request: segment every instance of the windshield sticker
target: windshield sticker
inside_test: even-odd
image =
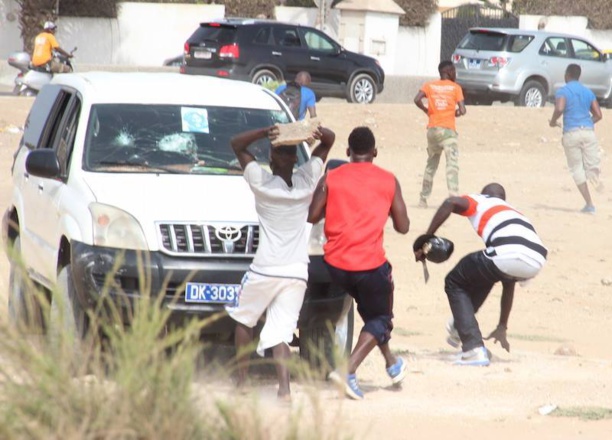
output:
[[[203,133],[209,133],[208,113],[206,109],[189,107],[181,107],[182,130],[186,132]]]

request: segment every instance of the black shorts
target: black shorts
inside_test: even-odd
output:
[[[387,262],[374,269],[363,271],[349,271],[337,268],[326,262],[332,280],[355,299],[358,312],[365,324],[364,329],[375,336],[380,345],[390,340],[390,334],[392,329],[394,284],[392,274],[392,266]]]

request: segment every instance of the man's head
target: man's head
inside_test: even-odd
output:
[[[297,152],[297,148],[296,144],[291,146],[287,146],[271,147],[270,152],[270,168],[275,175],[292,170],[298,159]]]
[[[50,21],[46,21],[43,26],[43,29],[48,32],[54,32],[57,28],[56,24],[54,22]]]
[[[493,197],[499,198],[503,200],[505,200],[506,197],[505,190],[502,185],[501,185],[497,183],[489,183],[482,189],[481,194],[486,195]]]
[[[377,151],[375,145],[375,138],[373,133],[369,127],[361,126],[353,129],[348,138],[348,143],[347,156],[354,158],[357,156],[364,160],[372,161],[377,154]]]
[[[455,81],[456,75],[456,71],[452,61],[448,60],[447,60],[440,62],[440,63],[438,67],[439,74],[441,79],[448,79],[454,81]]]
[[[565,77],[565,81],[568,82],[574,80],[578,81],[581,75],[581,69],[580,65],[576,64],[571,64],[566,68]]]
[[[311,77],[309,73],[306,71],[301,71],[296,75],[295,80],[295,82],[302,86],[306,86],[310,85],[311,81]]]

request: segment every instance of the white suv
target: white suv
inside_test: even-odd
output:
[[[13,196],[3,220],[4,239],[21,254],[12,261],[9,300],[10,317],[19,322],[29,319],[24,306],[30,299],[17,260],[22,260],[28,277],[46,291],[53,311],[55,287],[74,315],[71,331],[83,336],[88,327],[88,310],[94,310],[106,288],[129,324],[131,300],[148,290],[154,295],[164,295],[162,305],[171,309],[173,321],[195,316],[205,317],[223,310],[224,304],[235,301],[240,282],[258,247],[259,229],[253,198],[228,141],[240,131],[291,121],[290,112],[275,94],[249,83],[216,78],[165,73],[92,73],[58,75],[38,94],[26,122],[23,137],[16,153],[12,170]],[[321,256],[322,229],[315,227],[312,234],[309,284],[299,323],[301,348],[304,356],[311,356],[307,347],[331,341],[327,325],[344,322],[338,330],[348,350],[352,341],[352,320],[343,319],[351,307],[350,298],[331,284]],[[233,322],[227,317],[204,329],[205,336],[224,341],[232,341]],[[269,144],[267,138],[250,146],[250,150],[261,163],[268,164]],[[299,163],[307,160],[310,152],[305,144],[299,148]],[[52,314],[42,321],[53,327]]]

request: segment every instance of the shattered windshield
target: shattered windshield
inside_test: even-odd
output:
[[[284,111],[222,107],[211,107],[168,105],[122,104],[99,104],[92,107],[88,125],[84,153],[84,166],[86,170],[97,172],[113,172],[199,174],[243,174],[230,145],[231,136],[244,131],[290,121]],[[268,139],[262,139],[250,145],[249,150],[263,166],[269,163],[270,143]],[[298,148],[298,165],[307,160],[305,148]]]

